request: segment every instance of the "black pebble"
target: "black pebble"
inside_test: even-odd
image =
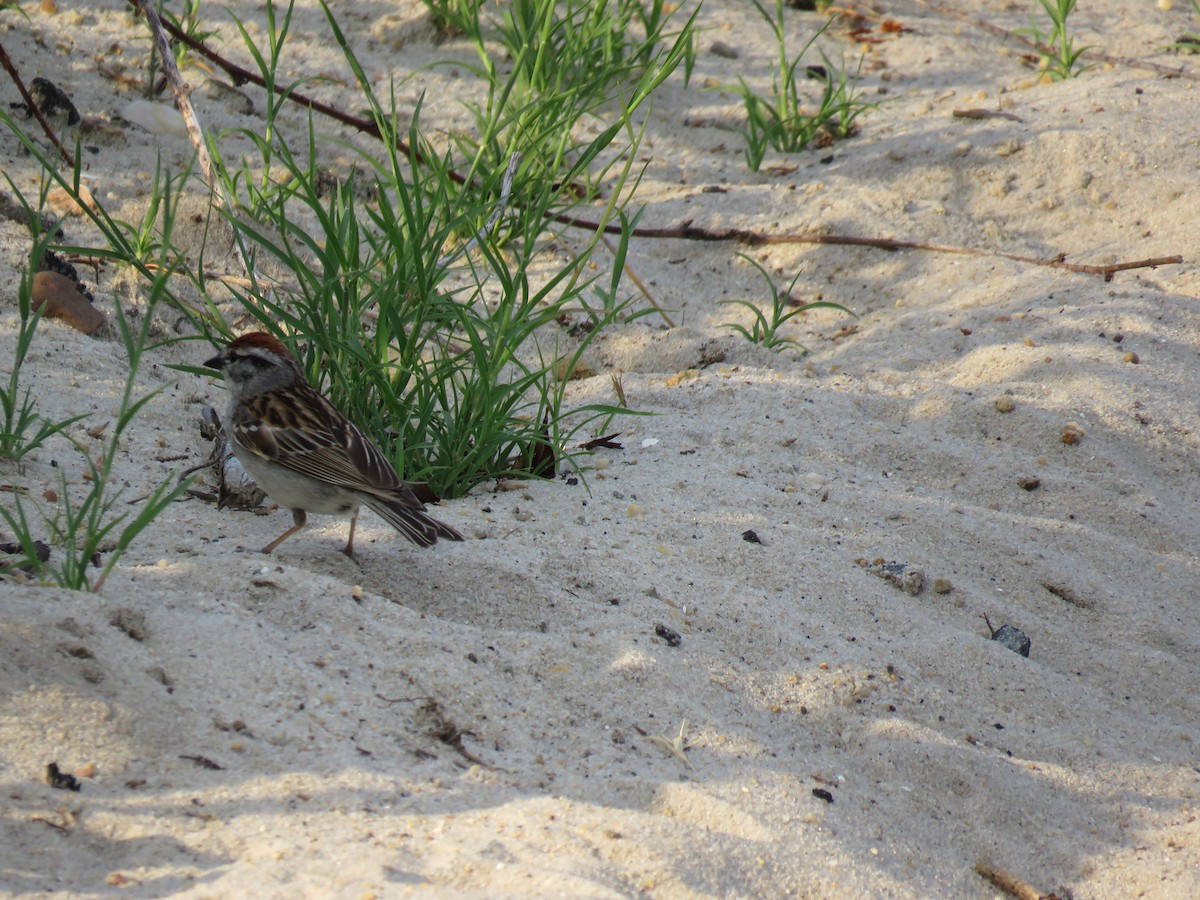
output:
[[[1020,630],[1010,625],[1004,624],[994,632],[991,639],[1000,643],[1009,649],[1025,657],[1029,657],[1031,649],[1031,640]]]
[[[655,634],[666,642],[670,647],[677,647],[681,645],[682,639],[681,635],[677,632],[658,622],[655,626]]]
[[[61,89],[45,78],[38,77],[31,80],[29,92],[31,97],[40,112],[47,116],[51,116],[59,112],[66,112],[68,125],[74,125],[80,122],[81,118],[76,108],[68,96]]]
[[[46,781],[52,788],[80,792],[81,786],[80,780],[70,773],[61,772],[56,762],[52,762],[47,765],[45,776]]]

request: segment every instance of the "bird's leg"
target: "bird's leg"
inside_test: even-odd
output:
[[[293,509],[293,519],[294,525],[262,549],[262,554],[269,554],[285,540],[306,526],[306,512],[302,509]]]
[[[353,539],[357,520],[358,508],[355,509],[352,515],[347,545],[341,551],[350,559],[355,560],[355,554],[353,548]]]

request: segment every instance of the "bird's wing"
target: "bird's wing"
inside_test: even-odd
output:
[[[295,402],[282,406],[275,404],[267,416],[268,401],[265,396],[253,398],[244,405],[246,414],[233,423],[234,439],[245,449],[263,458],[302,474],[347,489],[375,494],[409,496],[418,508],[424,508],[399,477],[391,464],[378,448],[334,406],[312,389],[294,394]]]

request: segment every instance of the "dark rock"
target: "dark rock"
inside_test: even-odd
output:
[[[993,632],[991,639],[1000,643],[1009,649],[1025,657],[1029,657],[1031,649],[1031,640],[1020,630],[1006,623]]]
[[[682,639],[681,635],[677,632],[661,623],[655,624],[655,634],[667,643],[670,647],[676,647],[680,646]]]
[[[58,87],[47,79],[38,76],[30,82],[29,93],[37,108],[44,115],[49,117],[61,112],[66,113],[68,125],[78,124],[81,120],[80,114],[68,96]]]
[[[51,762],[46,766],[45,777],[46,783],[53,788],[63,790],[78,791],[82,788],[79,780],[73,774],[62,772],[59,768],[56,762]]]

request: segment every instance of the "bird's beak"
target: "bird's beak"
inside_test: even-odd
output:
[[[223,355],[218,355],[213,357],[203,363],[204,366],[218,371],[223,371],[225,360]]]

